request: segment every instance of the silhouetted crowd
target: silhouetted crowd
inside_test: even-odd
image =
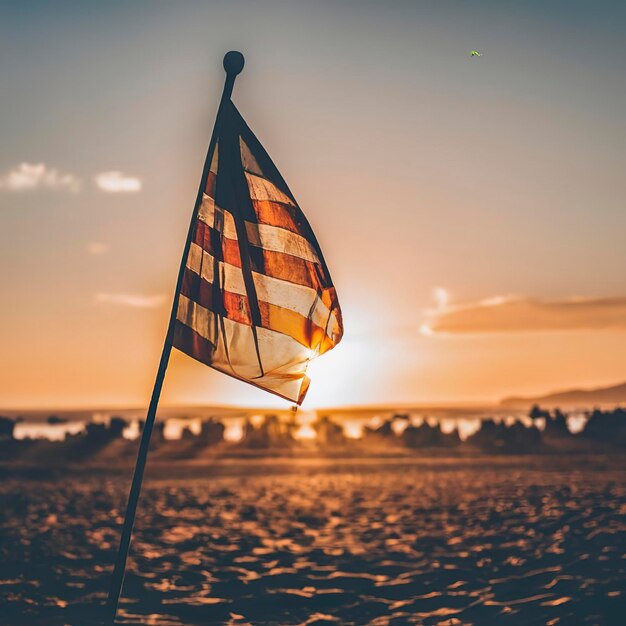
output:
[[[293,420],[280,419],[277,415],[266,415],[260,423],[245,420],[241,439],[237,442],[224,442],[225,425],[218,419],[211,418],[201,421],[199,432],[195,432],[189,427],[183,428],[180,440],[168,441],[164,437],[165,422],[156,421],[151,444],[157,448],[165,444],[180,448],[180,456],[198,454],[202,449],[224,445],[240,449],[256,450],[292,448],[305,445],[322,450],[349,448],[372,449],[397,448],[412,449],[451,448],[477,449],[492,453],[522,453],[548,451],[571,451],[619,447],[626,447],[626,409],[620,407],[610,411],[594,410],[586,414],[586,422],[581,431],[575,434],[568,428],[568,415],[557,409],[551,412],[534,405],[529,413],[530,425],[516,419],[498,420],[487,418],[481,420],[480,428],[463,442],[456,428],[449,432],[444,431],[439,423],[429,420],[422,420],[416,425],[409,415],[398,414],[384,420],[376,426],[365,426],[360,439],[347,438],[342,425],[325,415],[309,426],[309,436],[304,439],[296,433],[302,427]],[[83,431],[68,436],[61,442],[45,442],[48,450],[54,449],[64,458],[71,461],[88,458],[111,445],[133,445],[123,437],[130,424],[120,417],[112,417],[108,423],[88,423]],[[15,439],[16,420],[0,416],[0,461],[19,457],[41,441],[37,439]],[[62,419],[51,416],[47,421],[51,424],[62,423]]]

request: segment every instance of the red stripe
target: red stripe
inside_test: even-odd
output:
[[[217,312],[218,310],[213,301],[213,285],[205,280],[202,280],[199,275],[188,268],[185,268],[181,289],[181,294],[208,309]]]
[[[252,271],[314,289],[320,293],[332,287],[330,279],[325,273],[322,265],[295,256],[254,246],[249,247]],[[224,236],[218,231],[201,220],[197,220],[194,236],[194,242],[217,259],[241,269],[242,264],[238,241]],[[293,220],[294,232],[298,232]]]
[[[295,256],[251,246],[250,250],[251,262],[253,271],[275,278],[314,289],[319,292],[323,289],[323,284],[321,279],[323,270],[320,265]]]
[[[205,193],[214,199],[215,195],[216,175],[213,171],[209,171],[205,188]]]
[[[247,296],[220,290],[219,295],[221,302],[215,302],[215,295],[214,286],[186,267],[183,277],[181,293],[198,304],[235,322],[251,326],[252,322],[249,304]],[[323,351],[329,349],[329,345],[334,343],[331,338],[327,337],[324,329],[316,325],[310,319],[291,310],[259,300],[259,309],[261,317],[261,327],[290,336],[300,343],[310,348],[320,344]]]
[[[207,365],[211,364],[215,348],[212,343],[187,326],[176,320],[172,345],[190,356]]]
[[[222,291],[223,302],[227,318],[240,323],[248,325],[252,325],[251,314],[247,296],[244,296],[225,291]]]
[[[194,236],[194,242],[204,250],[219,260],[237,267],[241,268],[241,260],[239,246],[237,240],[222,237],[221,233],[200,220],[197,220]]]
[[[325,275],[320,264],[287,254],[268,250],[254,246],[249,246],[252,271],[289,282],[314,289],[321,293],[330,281]],[[237,240],[221,237],[220,233],[203,222],[198,220],[194,236],[194,243],[216,258],[238,268],[242,267],[239,248]]]
[[[248,325],[252,324],[249,306],[246,296],[224,291],[220,289],[218,293],[218,302],[215,301],[215,294],[214,285],[201,278],[200,276],[188,268],[185,268],[181,290],[181,294],[204,307],[212,311],[222,315],[236,322]]]

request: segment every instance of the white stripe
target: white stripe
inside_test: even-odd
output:
[[[319,262],[318,257],[312,245],[302,236],[282,228],[268,225],[246,222],[247,233],[250,244],[272,251],[283,253],[298,257],[313,262]]]
[[[216,206],[213,198],[203,193],[203,199],[198,214],[198,218],[212,228],[216,228],[215,215],[217,212],[218,217],[223,216],[224,223],[222,231],[225,237],[237,240],[237,235],[235,223],[233,215],[228,211]]]
[[[214,272],[215,258],[210,254],[203,250],[196,244],[192,241],[186,267],[195,273],[200,275],[200,267],[202,267],[202,278],[210,283],[214,283]],[[226,291],[241,295],[246,295],[245,285],[241,269],[229,264],[223,262],[219,262],[220,282],[221,287]]]
[[[305,237],[279,227],[245,221],[246,227],[250,244],[272,251],[288,254],[313,262],[319,262],[316,251]],[[204,194],[198,215],[199,219],[211,227],[216,228],[215,216],[223,216],[224,222],[222,232],[226,238],[237,240],[235,221],[233,215],[228,211],[216,206],[213,198]]]
[[[304,365],[306,358],[311,352],[289,336],[276,330],[257,327],[256,331],[263,364],[267,372],[298,363],[298,370]],[[230,360],[237,375],[246,377],[259,375],[254,338],[251,326],[237,322],[228,318],[224,318],[225,339],[228,345]],[[191,328],[203,337],[213,342],[212,332],[215,313],[210,310],[181,295],[179,301],[177,316],[178,321]],[[215,354],[216,366],[220,360],[220,348],[218,343],[218,349]],[[224,358],[224,366],[228,362],[228,358]],[[249,371],[242,371],[238,368],[243,368]]]
[[[251,198],[257,200],[265,200],[284,203],[291,206],[295,206],[293,201],[270,181],[264,178],[255,175],[249,172],[245,172],[247,180]]]
[[[253,331],[252,327],[226,318],[224,322],[225,335],[220,334],[227,344],[228,354],[224,348],[224,341],[219,340],[211,365],[215,368],[284,395],[291,396],[295,401],[308,362],[312,355],[312,351],[303,346],[291,337],[280,332],[260,327],[256,329],[259,351],[265,375],[261,377],[257,358]]]
[[[322,328],[326,326],[330,311],[318,296],[314,289],[258,273],[254,271],[252,274],[257,294],[258,300],[283,308],[291,310],[305,317],[310,317],[314,324]],[[198,275],[202,269],[202,278],[212,284],[214,275],[214,257],[192,242],[186,267]],[[240,295],[247,295],[242,270],[230,264],[219,262],[219,270],[221,277],[221,286],[226,291]],[[337,324],[333,314],[333,319],[329,325],[329,331]],[[314,310],[310,311],[315,303]]]
[[[311,320],[319,327],[323,329],[328,328],[327,336],[332,339],[331,331],[334,318],[334,314],[332,314],[320,298],[317,303],[315,309],[311,315]],[[332,322],[328,322],[330,316]]]
[[[261,328],[257,328],[258,347],[264,371],[263,377],[258,364],[253,328],[226,318],[223,322],[224,334],[220,328],[218,337],[210,336],[213,328],[214,313],[180,295],[177,319],[217,346],[210,364],[215,369],[237,377],[294,401],[298,399],[305,376],[308,362],[314,353],[289,336],[276,331]]]
[[[253,277],[257,293],[258,299],[267,303],[296,312],[307,319],[317,297],[317,292],[310,288],[253,272]],[[311,315],[311,320],[317,325],[324,328],[330,312],[319,298]]]
[[[198,274],[202,272],[201,277],[209,283],[213,283],[214,275],[214,257],[202,250],[202,248],[196,244],[192,242],[190,247],[188,259],[186,264],[187,268]]]
[[[178,303],[177,320],[183,324],[191,328],[201,336],[210,341],[214,342],[213,334],[211,331],[214,320],[214,313],[208,309],[200,305],[180,293]]]

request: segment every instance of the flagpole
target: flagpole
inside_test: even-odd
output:
[[[164,343],[151,398],[139,446],[136,463],[128,499],[127,508],[116,561],[112,577],[106,605],[105,624],[114,624],[123,583],[134,522],[152,433],[158,404],[171,351],[180,291],[187,259],[194,232],[194,227],[202,199],[217,140],[223,107],[231,97],[236,76],[243,70],[244,58],[240,52],[232,51],[224,55],[223,64],[226,74],[223,91],[210,141],[182,258],[166,336]]]

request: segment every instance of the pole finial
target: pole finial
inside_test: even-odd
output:
[[[239,74],[243,69],[245,61],[242,53],[237,51],[228,51],[224,57],[223,62],[223,66],[228,76],[232,75],[233,77]]]

